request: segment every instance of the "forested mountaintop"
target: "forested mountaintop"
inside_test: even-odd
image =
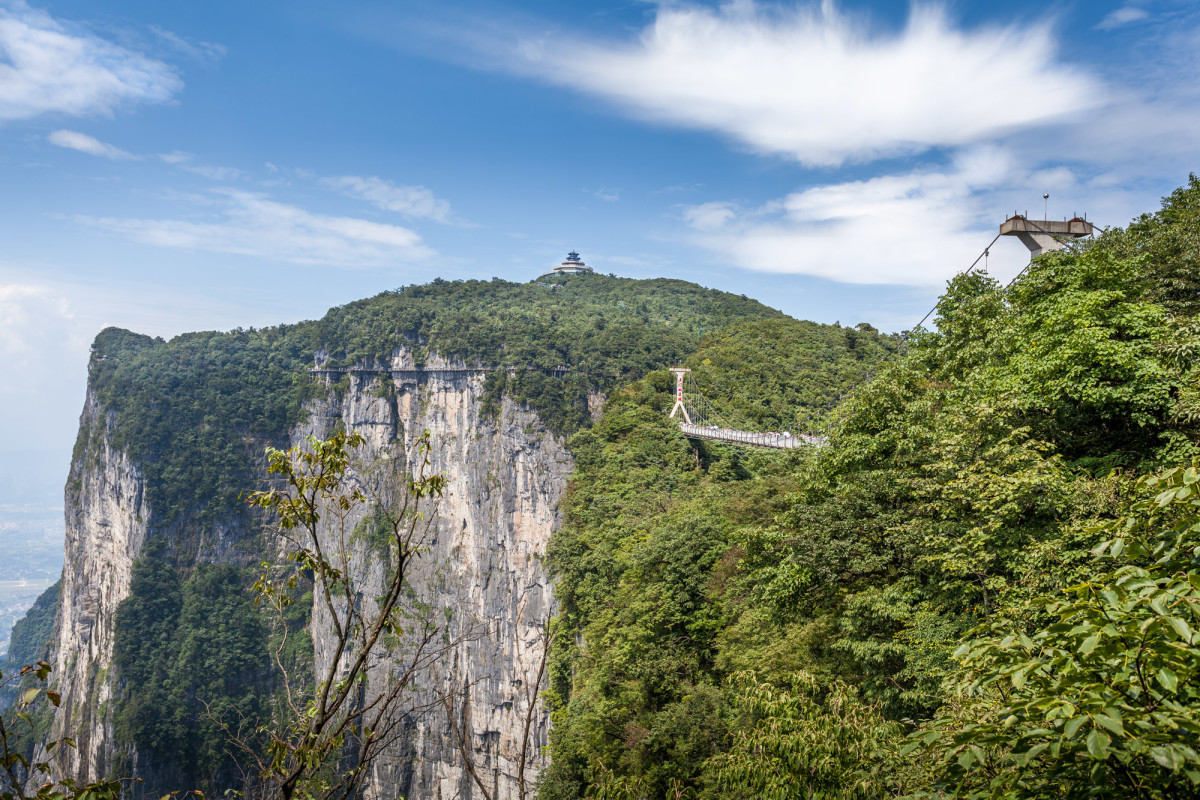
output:
[[[597,424],[571,441],[578,465],[569,493],[566,525],[552,538],[549,556],[561,605],[552,660],[552,768],[542,776],[541,800],[580,798],[1189,797],[1200,790],[1200,473],[1200,240],[1200,182],[1193,176],[1158,212],[1041,259],[1009,287],[979,273],[953,279],[937,308],[936,330],[918,332],[903,354],[839,407],[828,447],[783,457],[681,439],[657,410],[669,402],[669,376],[656,372],[615,392]],[[708,338],[688,362],[717,383],[750,383],[769,406],[775,396],[742,357],[761,350],[752,326]]]
[[[799,429],[892,353],[899,341],[862,324],[855,328],[799,322],[752,300],[679,281],[640,281],[593,275],[522,284],[493,281],[444,282],[408,287],[333,309],[321,320],[258,330],[191,333],[164,341],[112,328],[99,334],[90,364],[90,410],[84,413],[68,490],[68,507],[85,508],[87,487],[124,452],[141,473],[148,509],[147,538],[131,567],[129,590],[113,614],[112,662],[100,665],[97,680],[113,680],[113,751],[137,754],[155,786],[224,790],[229,773],[225,744],[205,708],[257,720],[271,708],[267,627],[252,603],[253,565],[269,554],[259,523],[247,513],[242,495],[264,485],[263,445],[283,446],[305,417],[310,400],[331,409],[355,392],[360,404],[400,392],[384,368],[375,377],[334,373],[329,383],[310,374],[312,365],[378,368],[390,364],[397,348],[416,365],[453,363],[518,369],[490,372],[481,391],[464,391],[463,397],[480,397],[482,426],[453,434],[473,440],[484,435],[503,395],[529,407],[558,437],[569,437],[593,425],[588,402],[651,374],[663,381],[666,367],[686,360],[707,342],[720,342],[719,352],[743,367],[735,376],[720,360],[695,361],[696,375],[727,396],[730,408],[766,427]],[[291,624],[306,625],[307,609],[300,603]],[[496,470],[486,464],[462,464],[462,471]],[[679,447],[688,448],[677,428],[672,433]],[[67,588],[86,596],[88,585]]]
[[[584,274],[522,285],[503,281],[442,281],[407,287],[333,309],[321,320],[261,329],[191,333],[165,341],[116,329],[103,330],[94,343],[90,384],[101,404],[117,414],[113,443],[126,450],[150,477],[150,505],[162,524],[185,512],[205,518],[239,511],[238,494],[252,482],[251,469],[262,447],[247,448],[244,440],[276,441],[302,417],[304,404],[318,385],[307,373],[319,353],[323,365],[388,365],[396,348],[407,348],[419,367],[433,354],[470,365],[533,367],[508,379],[501,372],[488,379],[492,394],[507,393],[535,409],[551,429],[567,435],[588,424],[588,392],[604,391],[685,358],[707,336],[737,322],[786,319],[780,312],[749,299],[676,280],[636,280]],[[809,340],[803,346],[809,357],[838,365],[810,397],[790,397],[815,408],[861,378],[870,363],[884,353],[886,338],[830,326],[812,326]],[[536,370],[570,366],[569,377],[550,377]],[[76,459],[87,447],[89,431],[80,431]],[[855,352],[846,344],[860,339],[876,342]]]

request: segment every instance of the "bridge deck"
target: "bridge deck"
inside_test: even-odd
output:
[[[808,445],[822,446],[826,443],[823,437],[801,434],[786,436],[780,433],[761,433],[723,428],[701,426],[682,422],[679,427],[686,437],[722,441],[759,447],[779,449],[793,449]]]

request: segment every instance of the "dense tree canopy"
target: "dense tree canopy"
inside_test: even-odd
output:
[[[977,273],[952,280],[938,306],[935,330],[916,332],[902,353],[837,408],[829,447],[776,456],[684,440],[652,412],[668,403],[668,375],[654,372],[611,400],[600,423],[571,441],[580,463],[568,496],[567,523],[550,544],[561,604],[554,653],[552,767],[544,776],[542,797],[865,797],[921,795],[980,797],[1184,797],[1198,792],[1195,678],[1198,570],[1193,469],[1183,469],[1200,451],[1199,301],[1200,183],[1194,177],[1155,213],[1039,260],[1010,287]],[[738,403],[756,403],[760,419],[785,419],[771,408],[804,406],[786,385],[796,366],[779,357],[758,364],[738,351],[736,328],[708,338],[691,362]],[[807,368],[822,377],[841,367],[817,361]],[[754,389],[738,396],[748,374]]]
[[[869,332],[797,323],[754,301],[675,280],[638,281],[600,276],[577,276],[526,285],[495,281],[444,282],[405,288],[331,310],[322,320],[267,329],[193,333],[163,341],[111,328],[96,339],[91,362],[91,388],[105,413],[79,433],[74,476],[101,458],[104,441],[128,453],[146,477],[150,540],[134,572],[130,596],[119,606],[113,662],[126,690],[116,705],[117,737],[136,746],[142,760],[175,772],[184,785],[215,789],[227,764],[215,720],[239,719],[252,726],[270,706],[273,688],[264,654],[271,634],[249,603],[247,569],[264,544],[239,495],[261,484],[263,445],[282,445],[310,399],[343,387],[318,384],[307,371],[313,364],[377,366],[405,347],[419,366],[437,357],[479,366],[532,368],[491,373],[485,382],[485,411],[504,394],[533,408],[555,433],[571,433],[591,425],[588,398],[688,357],[705,337],[743,323],[777,323],[745,341],[730,333],[743,349],[766,346],[776,335],[803,335],[812,358],[838,365],[827,377],[791,397],[816,408],[846,389],[884,350],[883,339]],[[202,563],[200,541],[218,530],[222,565]],[[559,365],[572,368],[567,378],[546,374]],[[307,640],[292,636],[293,651]]]

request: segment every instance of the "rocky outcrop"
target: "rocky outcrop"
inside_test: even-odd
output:
[[[522,744],[525,716],[544,646],[543,631],[551,612],[552,596],[541,561],[550,534],[560,521],[559,503],[574,463],[560,440],[548,433],[535,414],[505,399],[493,419],[481,411],[483,376],[430,377],[419,382],[390,384],[370,372],[351,375],[349,390],[313,405],[309,423],[295,435],[327,436],[337,424],[360,433],[368,440],[361,453],[363,464],[401,463],[414,474],[419,454],[414,451],[425,430],[430,432],[432,471],[446,477],[446,488],[412,576],[413,593],[448,621],[447,636],[454,644],[423,679],[438,682],[442,692],[454,691],[455,719],[466,719],[471,760],[496,800],[516,799],[518,763],[523,746],[527,754],[526,779],[531,786],[542,763],[550,716],[540,706],[535,710],[528,743]],[[466,773],[447,718],[431,691],[424,691],[414,705],[433,705],[434,710],[413,715],[405,744],[378,761],[372,778],[379,796],[399,795],[417,798],[469,798],[482,796]],[[315,612],[313,634],[319,658],[330,635]],[[361,551],[359,569],[381,581],[380,566]]]
[[[62,710],[55,719],[50,738],[75,737],[79,748],[60,748],[56,754],[64,775],[89,779],[122,769],[113,731],[113,682],[109,679],[114,640],[114,623],[117,606],[129,594],[133,564],[144,544],[151,512],[145,500],[145,483],[141,472],[124,453],[111,447],[109,437],[113,421],[89,389],[81,419],[80,432],[65,491],[65,546],[62,585],[52,643],[53,680],[62,694]]]
[[[338,385],[330,377],[326,397],[310,403],[308,420],[290,434],[295,444],[309,435],[326,436],[339,425],[359,432],[368,440],[360,455],[364,475],[372,464],[412,471],[423,431],[430,431],[432,469],[446,477],[446,487],[423,552],[411,572],[412,591],[447,621],[449,648],[425,676],[401,741],[374,764],[369,797],[482,798],[466,771],[445,713],[431,701],[436,689],[453,690],[457,721],[465,720],[470,760],[496,800],[516,799],[518,766],[531,690],[542,654],[544,625],[551,613],[552,595],[541,562],[549,536],[562,519],[558,506],[574,464],[561,439],[550,434],[535,414],[505,398],[492,416],[483,412],[484,375],[444,371],[392,382],[376,372],[349,373]],[[67,493],[66,564],[54,643],[55,672],[70,714],[60,715],[55,734],[78,734],[80,749],[65,771],[84,779],[137,766],[136,755],[115,745],[111,710],[113,623],[117,605],[129,592],[131,568],[144,543],[152,511],[145,505],[145,486],[137,466],[109,445],[107,414],[90,393],[81,422],[85,446],[78,448]],[[525,777],[531,786],[542,763],[550,716],[539,706],[532,715]],[[195,531],[196,558],[219,560],[231,530]],[[369,583],[381,584],[384,568],[366,543],[357,543],[353,562]],[[328,657],[329,631],[319,610],[314,610],[313,637],[318,662]],[[398,351],[392,365],[411,370],[411,355]],[[426,367],[454,366],[428,360]]]

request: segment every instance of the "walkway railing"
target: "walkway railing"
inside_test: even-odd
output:
[[[723,428],[715,426],[703,426],[680,422],[680,430],[689,438],[705,439],[778,449],[793,449],[805,446],[822,446],[827,443],[824,437],[805,434],[775,433],[760,433]]]
[[[380,375],[387,374],[396,382],[418,382],[430,378],[452,379],[503,371],[512,377],[522,372],[540,372],[555,377],[564,377],[572,374],[572,368],[565,366],[549,368],[525,367],[462,367],[450,366],[423,368],[352,367],[315,367],[308,370],[310,374],[334,378],[349,374]]]

